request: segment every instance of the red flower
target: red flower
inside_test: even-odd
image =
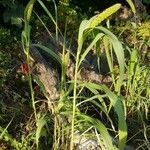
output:
[[[20,72],[24,74],[28,74],[29,72],[29,68],[27,64],[26,63],[22,63],[24,64],[21,64],[19,68]]]

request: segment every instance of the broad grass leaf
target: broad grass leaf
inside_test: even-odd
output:
[[[84,121],[87,122],[91,123],[94,127],[96,127],[99,132],[101,135],[104,141],[104,143],[108,150],[113,150],[114,149],[111,138],[107,130],[107,129],[102,122],[95,118],[92,118],[92,117],[79,113],[81,114],[77,114],[77,117],[78,115],[81,119],[82,117]]]
[[[138,58],[138,51],[135,49],[134,48],[131,52],[130,56],[130,60],[128,68],[128,87],[130,85],[132,81],[132,77],[134,76],[135,72],[135,68],[137,64]]]
[[[82,46],[84,41],[84,32],[87,28],[88,24],[88,20],[83,20],[80,25],[79,29],[78,38],[78,53],[82,52],[81,51]]]
[[[104,36],[103,41],[106,55],[107,59],[107,60],[111,74],[112,79],[114,86],[115,84],[115,78],[113,72],[113,55],[112,57],[110,48],[111,44],[108,38],[106,37],[108,36]]]
[[[118,61],[119,67],[119,78],[116,85],[115,90],[116,92],[120,93],[120,89],[122,85],[124,77],[124,64],[125,66],[124,52],[121,42],[119,42],[119,41],[115,35],[111,32],[105,28],[101,26],[94,28],[100,30],[106,34],[113,46],[113,49],[116,55]]]
[[[61,65],[61,57],[60,59],[59,55],[56,54],[52,49],[48,48],[47,47],[40,44],[33,44],[30,46],[34,46],[40,48],[51,55],[56,61],[57,59],[57,63],[58,61]]]
[[[36,143],[38,149],[39,138],[41,137],[41,133],[44,127],[47,123],[46,117],[44,116],[42,116],[42,117],[38,119],[36,123],[37,127],[36,132]]]
[[[127,133],[127,128],[125,114],[125,110],[123,101],[125,101],[119,96],[118,96],[108,89],[107,86],[103,85],[101,85],[93,83],[83,83],[82,86],[84,86],[88,88],[92,88],[98,90],[104,91],[109,99],[112,106],[113,106],[116,113],[118,117],[118,122],[119,138],[119,149],[123,150],[124,147],[126,143]]]
[[[98,33],[94,39],[88,47],[81,56],[80,60],[78,65],[80,66],[80,65],[85,58],[86,56],[92,48],[96,43],[97,41],[101,39],[104,35],[103,33]]]

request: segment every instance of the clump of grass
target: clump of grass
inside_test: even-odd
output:
[[[126,71],[124,83],[124,87],[125,89],[123,93],[125,96],[127,112],[127,118],[131,116],[133,117],[131,123],[128,119],[129,124],[133,124],[134,120],[138,125],[139,126],[139,130],[143,130],[140,128],[145,128],[144,126],[148,127],[147,120],[148,122],[149,114],[150,103],[149,100],[150,95],[149,88],[149,76],[150,72],[149,65],[149,61],[147,58],[148,54],[149,40],[144,31],[149,28],[148,27],[148,26],[144,24],[146,23],[142,21],[140,25],[135,22],[123,22],[125,23],[125,27],[121,28],[123,29],[120,35],[120,38],[122,38],[124,45],[126,56]],[[143,133],[143,139],[145,134],[145,141],[147,138],[148,134]],[[138,29],[141,28],[143,33],[144,34],[140,34],[141,31]],[[145,26],[144,30],[143,30],[142,26]],[[132,133],[129,132],[129,137]],[[124,35],[125,37],[126,35],[126,41],[125,39]],[[134,134],[136,135],[136,131]],[[138,137],[136,137],[137,139],[138,141]],[[129,126],[130,129],[130,125]]]
[[[72,150],[79,144],[79,140],[88,139],[94,139],[102,149],[124,149],[127,138],[127,130],[126,117],[133,115],[140,117],[135,121],[143,125],[144,130],[142,132],[145,139],[141,147],[146,147],[149,143],[148,138],[149,127],[147,124],[149,117],[150,100],[149,75],[150,71],[148,66],[140,60],[147,57],[147,55],[141,58],[140,53],[142,46],[137,47],[138,37],[143,35],[143,42],[147,42],[147,35],[143,34],[145,25],[141,26],[142,30],[137,31],[138,27],[134,22],[132,24],[137,33],[133,33],[133,37],[132,44],[124,43],[124,47],[122,46],[122,42],[109,30],[101,25],[101,22],[105,20],[119,9],[121,5],[117,4],[107,9],[100,14],[91,18],[92,19],[82,21],[79,27],[75,59],[76,60],[73,80],[67,79],[66,75],[68,63],[71,55],[67,48],[67,28],[67,23],[66,21],[64,34],[62,33],[58,25],[59,25],[57,8],[54,1],[55,14],[54,18],[41,0],[37,0],[44,10],[48,16],[50,21],[53,22],[55,30],[55,37],[51,32],[42,19],[35,13],[39,20],[46,30],[50,37],[55,38],[55,40],[59,42],[59,35],[63,40],[61,56],[58,56],[53,49],[40,44],[31,44],[46,52],[61,66],[60,89],[60,97],[55,101],[49,98],[45,86],[39,79],[31,74],[30,66],[31,62],[30,55],[30,45],[31,47],[30,31],[31,27],[30,22],[34,5],[36,0],[31,0],[30,1],[25,9],[24,22],[24,28],[22,34],[22,44],[29,70],[27,77],[29,82],[31,106],[33,109],[34,114],[27,123],[25,131],[29,133],[22,135],[22,140],[20,141],[10,136],[6,130],[11,123],[11,121],[6,128],[0,128],[0,138],[7,142],[17,149],[41,149],[49,147],[53,149],[68,149]],[[95,50],[100,56],[104,51],[110,71],[109,74],[112,80],[111,85],[100,84],[79,80],[79,75],[82,69],[82,64],[87,55],[90,53],[91,49],[97,49]],[[33,79],[39,85],[45,99],[43,100],[37,100],[33,86]],[[89,114],[91,105],[99,113],[99,118]],[[118,141],[115,147],[111,136],[114,135]],[[124,52],[128,53],[129,59],[125,60]],[[130,4],[134,12],[135,12],[132,1],[128,1]],[[103,51],[101,48],[100,42],[103,46]],[[118,37],[122,36],[124,30]],[[115,73],[115,68],[117,65],[117,70]]]
[[[52,113],[54,125],[54,133],[53,138],[54,140],[53,145],[53,149],[68,147],[72,150],[74,148],[75,132],[83,125],[80,123],[84,122],[87,123],[88,127],[94,126],[101,135],[107,148],[114,149],[111,138],[105,125],[99,120],[91,117],[85,114],[81,113],[79,107],[81,103],[85,103],[89,101],[99,108],[99,111],[103,111],[109,119],[113,127],[113,122],[109,114],[110,110],[114,109],[117,115],[118,121],[119,149],[123,149],[126,143],[127,131],[124,102],[123,98],[121,98],[120,91],[123,82],[124,68],[124,54],[122,46],[115,35],[105,28],[97,25],[102,21],[115,12],[115,8],[119,9],[121,4],[117,4],[102,13],[100,17],[98,17],[91,22],[91,20],[83,20],[80,25],[79,29],[78,38],[78,44],[76,58],[74,80],[67,83],[65,75],[67,66],[67,60],[69,60],[69,54],[65,48],[65,41],[66,37],[64,37],[64,43],[62,55],[62,62],[61,64],[62,68],[60,98],[55,106],[51,107],[51,101],[46,95],[46,91],[43,90],[44,95],[45,95],[50,103],[48,103],[48,108]],[[86,56],[92,48],[98,41],[103,40],[104,36],[107,40],[104,41],[107,57],[109,64],[110,70],[114,69],[113,68],[113,61],[110,54],[110,51],[114,50],[118,61],[119,66],[119,72],[117,76],[112,74],[113,81],[113,85],[115,89],[115,92],[112,92],[107,86],[94,83],[78,81],[78,76],[82,62]],[[24,29],[22,33],[22,43],[25,55],[26,53],[28,67],[30,68],[30,54],[29,56],[30,48],[30,26],[29,24],[32,11],[35,0],[30,0],[25,10],[25,15],[24,19],[25,23]],[[44,116],[38,117],[35,102],[34,92],[32,84],[32,79],[30,69],[29,70],[29,82],[31,93],[31,98],[35,116],[35,120],[37,128],[36,133],[36,141],[37,149],[39,146],[39,141],[41,134],[43,128],[47,123]],[[47,9],[42,1],[38,0],[38,1],[53,22],[56,28],[56,40],[58,40],[58,33],[62,34],[58,28],[57,19],[57,14],[55,20]],[[91,33],[95,34],[91,42],[83,52],[83,45],[86,39]],[[79,98],[81,93],[82,93],[83,89],[89,89],[93,95],[92,97]],[[109,100],[109,104],[108,107],[104,99],[105,98]],[[82,126],[82,131],[86,130],[86,127]],[[42,84],[43,83],[39,84],[42,89],[44,89]],[[74,93],[71,97],[70,93]],[[68,139],[71,135],[71,140]],[[97,32],[93,33],[95,29]],[[105,94],[103,96],[101,92]],[[99,102],[97,103],[97,99]],[[68,122],[67,124],[64,122]],[[52,54],[52,52],[49,53]]]

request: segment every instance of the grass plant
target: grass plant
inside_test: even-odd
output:
[[[150,81],[150,71],[149,67],[141,63],[141,59],[139,54],[140,48],[136,48],[136,43],[131,47],[122,42],[110,31],[111,27],[107,28],[102,26],[102,22],[112,15],[121,8],[121,4],[115,4],[101,13],[89,19],[83,19],[79,27],[75,59],[74,78],[70,80],[66,78],[67,66],[72,54],[67,48],[68,37],[67,30],[68,22],[65,23],[65,31],[62,32],[60,28],[59,29],[57,8],[55,0],[53,0],[55,16],[55,18],[44,4],[42,0],[30,0],[27,5],[24,12],[24,28],[21,35],[22,45],[29,70],[27,75],[30,91],[30,100],[33,111],[33,114],[30,118],[26,126],[26,130],[30,127],[28,135],[22,135],[22,140],[18,141],[10,136],[7,130],[13,120],[13,118],[5,128],[0,127],[0,138],[10,142],[12,146],[17,149],[43,149],[47,148],[56,150],[67,149],[74,150],[76,145],[83,139],[81,138],[94,139],[103,150],[111,150],[115,149],[124,150],[127,140],[128,133],[126,119],[130,113],[138,115],[143,126],[144,143],[139,148],[148,147],[149,143],[149,136],[148,138],[149,127],[144,120],[148,120],[150,104],[150,89],[149,85]],[[49,98],[45,86],[35,74],[32,74],[31,64],[30,49],[31,47],[35,47],[44,51],[54,60],[60,65],[61,69],[60,74],[59,93],[60,95],[56,102]],[[94,83],[90,81],[82,81],[79,79],[79,75],[82,70],[82,65],[86,57],[94,49],[100,56],[103,52],[106,56],[110,72],[109,75],[112,80],[111,85],[107,85],[103,83]],[[60,36],[63,40],[61,50],[61,54],[59,54],[53,49],[42,44],[32,44],[31,35],[31,27],[30,23],[33,11],[47,32],[50,38],[54,38],[58,43]],[[40,16],[35,12],[33,10],[35,3],[39,4],[47,15],[54,26],[55,34],[52,34],[50,29],[46,25]],[[38,84],[45,99],[37,100],[34,89],[33,80]],[[89,113],[92,105],[98,113],[98,117]],[[132,1],[127,0],[134,14],[136,11]],[[126,61],[124,52],[129,53],[129,59]],[[136,32],[133,40],[137,42],[137,32]],[[114,144],[113,139],[117,139],[117,145]],[[118,36],[122,36],[122,35],[125,30]],[[117,72],[115,72],[115,67],[117,67]],[[103,45],[103,49],[99,46]],[[131,139],[137,135],[135,134]]]
[[[125,115],[124,101],[120,95],[120,89],[123,81],[124,67],[124,54],[122,46],[115,35],[105,28],[101,26],[97,26],[99,21],[97,18],[97,25],[91,27],[92,22],[95,24],[96,19],[92,20],[83,20],[80,25],[79,29],[78,40],[78,44],[76,58],[75,71],[74,76],[74,80],[69,83],[66,82],[65,75],[67,65],[67,61],[69,58],[69,53],[65,49],[65,35],[64,39],[64,43],[61,61],[62,66],[61,83],[60,99],[57,105],[53,105],[50,99],[47,98],[50,103],[48,103],[49,107],[52,112],[54,116],[54,136],[53,149],[58,149],[61,142],[62,144],[61,146],[63,149],[65,137],[64,132],[65,131],[71,136],[71,141],[66,141],[70,148],[70,150],[74,150],[74,144],[75,132],[79,129],[76,127],[82,126],[81,122],[84,122],[90,125],[95,126],[101,135],[104,140],[104,144],[107,149],[114,149],[111,138],[104,124],[100,120],[91,117],[85,114],[82,114],[78,107],[81,103],[80,101],[84,101],[82,103],[86,103],[86,100],[80,99],[79,97],[81,90],[85,88],[89,89],[96,97],[90,97],[89,100],[94,104],[99,105],[99,111],[103,111],[109,118],[109,112],[113,107],[118,117],[118,127],[119,145],[119,149],[123,149],[125,145],[127,136],[127,129]],[[117,57],[118,62],[119,66],[119,73],[118,77],[112,76],[114,80],[114,85],[115,91],[119,94],[116,94],[111,91],[104,85],[100,85],[92,83],[83,83],[82,81],[78,81],[78,75],[80,71],[80,67],[82,62],[86,56],[93,47],[98,41],[104,39],[102,38],[107,37],[108,41],[104,43],[108,48],[108,44],[111,45]],[[22,40],[23,48],[27,58],[28,67],[30,67],[29,48],[30,50],[30,27],[29,23],[33,7],[35,1],[31,0],[28,4],[25,10],[25,26],[24,30],[22,34]],[[32,82],[31,72],[29,72],[29,83],[31,91],[32,106],[34,110],[36,121],[37,130],[36,133],[36,144],[38,149],[38,143],[40,136],[41,131],[46,122],[43,115],[41,119],[37,117],[36,109],[35,104],[34,93],[31,80]],[[56,28],[56,40],[58,40],[58,31],[60,31],[57,24],[57,12],[56,14],[56,22],[55,20],[42,2],[42,1],[38,0],[38,1],[53,22]],[[97,30],[97,32],[94,36],[93,40],[85,50],[83,50],[83,46],[84,42],[91,32],[94,33],[93,30]],[[52,57],[53,57],[59,60],[55,53],[51,50],[41,45],[35,45],[50,53]],[[109,67],[113,69],[113,63],[111,60],[109,49],[107,49],[107,58],[109,63]],[[61,116],[62,112],[66,117],[69,122],[66,127],[61,123],[63,118]],[[105,98],[110,100],[109,106],[106,106],[105,101],[102,97],[104,96],[99,93],[102,91],[105,93]],[[65,87],[67,86],[71,87],[71,91],[74,93],[72,98],[67,94],[69,90]],[[67,108],[66,104],[69,100],[72,104]],[[96,103],[95,99],[99,99],[99,103]],[[102,18],[107,18],[104,16],[105,12],[104,11]],[[43,87],[42,83],[38,85],[42,88]],[[61,109],[66,107],[63,113]],[[58,11],[55,6],[55,8],[56,12]],[[112,8],[111,15],[113,12]],[[68,132],[66,130],[68,127]],[[70,112],[70,114],[66,113]],[[110,119],[112,124],[112,120]],[[84,125],[82,128],[84,129]]]

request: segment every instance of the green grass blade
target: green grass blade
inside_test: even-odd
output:
[[[104,140],[104,143],[108,150],[113,150],[114,149],[111,138],[107,130],[107,129],[102,122],[95,118],[92,118],[88,116],[83,114],[79,114],[78,116],[82,118],[87,122],[91,123],[92,125],[96,127],[99,132]]]
[[[45,5],[41,0],[37,0],[44,10],[49,17],[52,21],[54,24],[56,28],[57,29],[56,31],[57,34],[57,30],[58,30],[61,35],[63,34],[61,32],[56,21],[58,20],[55,21],[55,20],[50,12]],[[57,36],[58,35],[56,35],[56,36]]]
[[[47,123],[46,118],[45,120],[45,116],[41,116],[43,117],[37,119],[37,123],[36,136],[36,141],[37,149],[39,144],[39,139],[41,136],[41,134],[42,130]]]
[[[119,149],[122,150],[123,150],[124,147],[126,143],[127,133],[127,128],[125,114],[125,110],[123,102],[123,99],[119,96],[116,95],[112,92],[104,85],[100,85],[93,83],[83,83],[82,86],[84,86],[88,88],[93,88],[94,90],[94,88],[98,90],[101,90],[105,92],[110,101],[112,106],[113,106],[116,113],[118,117],[118,122],[119,138]]]
[[[128,68],[128,80],[127,87],[128,89],[132,81],[132,79],[135,73],[135,69],[138,59],[138,53],[136,49],[133,49],[131,52],[130,56],[130,60]]]
[[[129,5],[130,6],[133,13],[135,14],[136,12],[135,6],[133,2],[131,1],[133,0],[126,0]]]
[[[84,41],[84,37],[83,34],[84,36],[84,32],[87,28],[88,22],[88,20],[83,20],[80,25],[79,29],[78,38],[78,45],[82,45]]]
[[[96,43],[97,41],[101,39],[104,35],[103,33],[98,33],[94,39],[88,47],[81,56],[78,66],[80,66],[80,65],[85,58],[86,56],[92,48]]]
[[[114,86],[115,84],[115,77],[113,71],[113,57],[112,59],[110,52],[111,54],[110,49],[111,44],[108,38],[107,37],[106,35],[103,39],[104,46],[107,59],[107,60],[109,67],[112,79]]]
[[[56,54],[52,49],[48,48],[47,47],[40,44],[33,44],[30,46],[34,46],[39,48],[50,54],[55,60],[61,64],[61,57],[60,59],[59,55]]]
[[[116,85],[115,90],[116,92],[120,93],[120,88],[121,88],[124,77],[124,64],[125,66],[124,52],[121,42],[119,42],[119,41],[115,35],[111,32],[105,28],[100,26],[95,28],[99,30],[100,30],[105,33],[111,42],[113,46],[113,48],[117,58],[119,66],[119,78]]]

